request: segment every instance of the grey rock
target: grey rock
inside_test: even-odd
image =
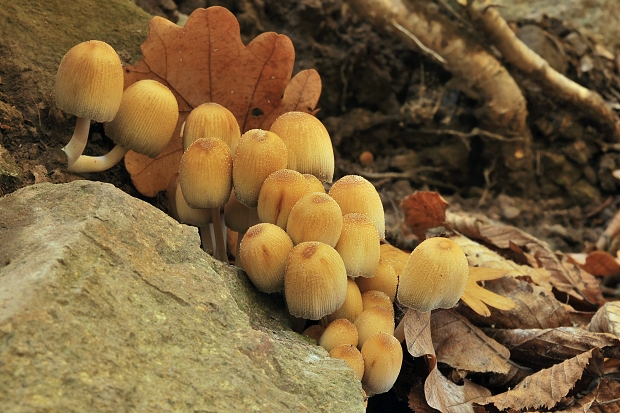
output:
[[[24,188],[0,199],[0,404],[2,412],[251,412],[363,412],[362,386],[343,360],[331,359],[322,348],[309,343],[288,328],[281,298],[258,293],[240,270],[214,260],[199,249],[197,230],[177,223],[152,206],[129,196],[109,184],[79,181],[61,185],[40,184]]]

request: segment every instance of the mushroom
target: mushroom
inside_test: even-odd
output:
[[[369,338],[364,344],[361,349],[361,353],[364,360],[364,372],[362,380],[363,387],[369,396],[387,392],[392,388],[400,372],[403,358],[403,354],[400,342],[393,336],[387,333],[381,332]]]
[[[305,329],[304,331],[303,329],[302,335],[306,336],[315,340],[317,345],[321,336],[325,330],[325,327],[319,324],[313,324]]]
[[[318,344],[328,352],[338,345],[347,344],[357,346],[358,342],[358,331],[352,322],[344,318],[342,319],[337,319],[331,322],[325,329],[319,340]]]
[[[395,327],[394,312],[392,308],[389,309],[383,306],[373,306],[363,311],[354,322],[359,334],[358,348],[362,348],[367,339],[380,332],[382,332],[393,335]]]
[[[293,316],[313,320],[317,320],[324,316],[333,312],[342,305],[345,299],[347,290],[347,283],[346,270],[339,254],[330,246],[324,243],[313,241],[297,244],[290,253],[287,259],[284,282],[284,294],[289,311]]]
[[[240,203],[235,196],[235,191],[232,189],[229,200],[224,207],[224,217],[225,225],[232,231],[237,232],[237,242],[235,250],[235,265],[242,269],[241,261],[239,259],[239,249],[240,243],[245,233],[249,227],[250,212],[250,208]]]
[[[397,293],[397,300],[403,305],[421,312],[426,312],[439,308],[451,308],[457,303],[464,291],[469,273],[468,260],[461,248],[453,241],[447,238],[439,237],[425,239],[419,244],[410,255],[400,277]]]
[[[56,105],[64,111],[73,114],[77,117],[74,133],[70,141],[63,149],[67,156],[68,170],[72,171],[73,165],[83,152],[88,139],[91,119],[100,122],[112,121],[119,109],[123,92],[124,76],[121,62],[119,56],[109,44],[96,40],[91,40],[79,44],[71,48],[62,58],[55,78],[55,97]]]
[[[321,192],[326,193],[325,187],[324,186],[322,182],[315,176],[311,174],[303,174],[303,175],[307,182],[310,188],[310,192]]]
[[[355,373],[360,381],[362,380],[364,372],[364,360],[361,353],[357,348],[358,347],[348,344],[343,344],[332,348],[329,352],[330,357],[344,360]]]
[[[393,318],[394,316],[394,311],[393,304],[389,296],[385,293],[381,291],[375,290],[371,290],[363,293],[361,295],[363,310],[364,311],[373,307],[378,306],[382,306],[386,308],[391,311]]]
[[[358,175],[346,175],[335,182],[329,190],[329,194],[339,205],[342,211],[343,215],[354,212],[366,214],[376,226],[380,239],[385,239],[385,220],[383,206],[379,195],[374,186],[366,179]]]
[[[189,114],[184,125],[182,134],[184,151],[197,139],[215,137],[223,140],[229,147],[233,156],[241,134],[238,123],[234,115],[228,109],[221,105],[214,102],[208,102],[195,107]]]
[[[257,210],[259,220],[262,222],[268,222],[277,225],[285,230],[287,225],[289,215],[293,207],[299,199],[310,192],[309,186],[306,180],[302,174],[296,171],[289,169],[281,169],[272,173],[266,178],[261,187],[259,194]]]
[[[363,304],[360,291],[356,283],[351,278],[347,278],[347,290],[344,303],[334,312],[326,316],[327,321],[330,322],[340,318],[345,318],[352,322],[354,322],[363,310]]]
[[[215,239],[215,257],[221,261],[228,262],[220,214],[220,208],[224,206],[230,197],[232,182],[232,162],[230,150],[225,142],[216,138],[201,138],[192,143],[182,155],[179,167],[180,186],[189,206],[193,208],[206,208],[211,210],[213,228]],[[201,231],[207,231],[203,227]]]
[[[283,229],[276,225],[268,223],[260,223],[249,228],[245,234],[240,244],[239,253],[240,260],[249,278],[259,291],[270,293],[283,290],[284,284],[285,268],[288,256],[293,247],[293,243],[290,238]]]
[[[342,214],[338,205],[329,195],[319,192],[315,192],[303,195],[293,207],[289,215],[286,230],[293,241],[296,244],[306,241],[319,241],[334,247],[340,236],[343,223]]]
[[[335,248],[342,257],[347,269],[347,275],[352,278],[363,277],[368,278],[373,277],[377,269],[380,257],[380,242],[377,229],[375,225],[365,214],[359,213],[350,213],[343,216],[341,233]]]
[[[123,92],[120,106],[117,114],[112,121],[105,125],[106,134],[116,143],[115,147],[105,155],[99,156],[80,156],[71,167],[72,172],[100,172],[108,169],[117,164],[130,149],[153,158],[157,157],[169,143],[175,130],[178,119],[178,103],[172,92],[164,85],[154,80],[146,79],[135,82]]]
[[[314,116],[305,112],[294,111],[281,114],[272,124],[269,130],[281,137],[288,149],[288,161],[287,168],[314,175],[323,182],[332,182],[334,171],[334,154],[329,134],[323,124]]]
[[[373,277],[369,278],[359,277],[355,279],[361,293],[373,290],[381,291],[387,294],[392,302],[395,300],[398,282],[398,277],[391,263],[387,259],[380,257],[378,265]]]

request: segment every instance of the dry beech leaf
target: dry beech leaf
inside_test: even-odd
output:
[[[620,383],[602,377],[596,389],[589,393],[594,396],[593,400],[588,404],[589,408],[588,412],[597,413],[616,413],[620,412]]]
[[[435,353],[431,336],[430,320],[431,316],[430,312],[424,313],[418,311],[414,309],[408,309],[403,318],[405,338],[408,350],[408,351],[413,357],[430,356],[434,358]],[[433,368],[434,364],[429,367]]]
[[[549,272],[551,284],[558,290],[568,294],[575,298],[591,304],[600,304],[604,303],[599,281],[576,265],[569,263],[561,253],[557,254],[550,250],[547,244],[528,234],[512,226],[493,223],[485,219],[459,215],[446,212],[446,223],[469,238],[478,239],[503,249],[514,251],[523,251],[523,258],[527,260],[532,267],[543,267]]]
[[[136,65],[125,68],[125,87],[140,79],[155,79],[168,86],[177,97],[180,113],[177,129],[168,147],[155,159],[130,151],[125,158],[125,164],[135,186],[145,196],[154,196],[159,191],[165,189],[171,176],[177,172],[182,152],[180,128],[192,108],[206,102],[216,102],[229,109],[235,116],[243,132],[255,128],[268,129],[277,116],[285,112],[296,110],[313,113],[321,91],[320,77],[315,70],[304,70],[291,79],[295,55],[293,44],[288,37],[271,32],[261,34],[246,46],[241,42],[239,25],[234,15],[223,7],[214,6],[207,9],[196,9],[189,17],[185,26],[181,27],[162,18],[154,17],[149,23],[149,35],[141,47],[143,58]]]
[[[564,361],[592,349],[597,348],[603,350],[608,347],[620,347],[620,340],[610,334],[589,332],[580,328],[566,327],[560,327],[552,329],[527,329],[499,330],[489,329],[486,333],[510,350],[511,359],[530,367],[545,368]]]
[[[527,409],[538,409],[542,407],[551,408],[564,398],[582,376],[586,367],[593,361],[598,364],[602,361],[602,357],[598,349],[592,349],[566,361],[535,373],[525,379],[513,389],[487,398],[479,404],[493,404],[500,410],[513,409],[520,411]]]
[[[489,390],[464,378],[464,385],[460,386],[447,379],[436,367],[430,373],[425,382],[424,387],[425,394],[428,405],[442,412],[453,413],[474,413],[473,404],[482,402],[488,398],[491,394]]]
[[[540,328],[552,328],[572,325],[570,314],[571,308],[560,302],[546,290],[534,284],[513,278],[506,277],[496,280],[492,280],[485,283],[485,288],[497,294],[511,299],[516,305],[512,310],[502,310],[492,309],[490,317],[480,316],[464,305],[458,307],[459,312],[466,316],[469,320],[478,325],[483,325],[509,329],[519,328],[523,329]]]
[[[444,363],[458,370],[483,373],[491,372],[496,373],[508,373],[510,369],[509,359],[510,351],[505,347],[486,335],[482,330],[472,324],[461,315],[450,310],[437,310],[432,312],[431,319],[431,335],[438,362]]]
[[[415,236],[421,241],[425,239],[425,230],[437,227],[444,225],[445,219],[445,212],[448,204],[437,192],[425,191],[416,191],[401,201],[401,208],[404,213],[404,220]]]
[[[510,298],[501,296],[486,289],[477,284],[479,282],[502,278],[506,275],[507,271],[498,269],[479,267],[469,267],[469,274],[464,293],[460,299],[474,311],[480,315],[487,317],[491,315],[491,312],[487,306],[488,305],[494,308],[502,310],[510,310],[515,307],[515,303]]]
[[[609,333],[617,337],[620,337],[620,302],[616,301],[609,302],[597,310],[590,323],[587,327],[587,330],[592,332]]]
[[[585,271],[595,276],[607,276],[620,273],[620,263],[617,258],[616,258],[607,252],[601,251],[593,251],[585,256],[585,261],[580,259],[582,254],[567,254],[569,261],[577,265]]]

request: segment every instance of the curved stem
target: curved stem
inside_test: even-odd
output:
[[[73,135],[71,139],[63,149],[67,156],[68,170],[70,169],[83,152],[87,143],[90,126],[90,119],[79,117],[77,117],[76,123]]]
[[[93,172],[101,172],[109,169],[121,161],[129,149],[120,145],[116,145],[111,151],[104,155],[96,157],[97,156],[90,156],[82,155],[71,165],[67,169],[67,171],[80,173]]]
[[[199,232],[201,240],[203,251],[211,255],[214,255],[214,246],[211,231],[210,224],[206,224],[199,227]]]

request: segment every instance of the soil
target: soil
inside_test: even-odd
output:
[[[543,94],[538,86],[513,71],[528,101],[528,125],[533,135],[534,181],[526,185],[508,176],[498,156],[502,142],[486,131],[480,104],[472,95],[458,89],[458,82],[441,66],[361,19],[342,0],[223,0],[219,1],[181,0],[174,2],[147,0],[138,2],[146,11],[173,19],[182,19],[197,7],[221,5],[234,12],[240,22],[242,37],[246,43],[265,30],[287,34],[295,45],[297,56],[294,72],[315,67],[324,81],[318,116],[331,133],[336,153],[336,176],[361,173],[375,184],[386,206],[387,240],[403,248],[412,248],[417,240],[403,227],[400,201],[415,190],[437,190],[449,201],[451,210],[475,212],[518,227],[548,242],[553,250],[581,252],[590,249],[620,206],[618,183],[611,173],[620,167],[620,150],[591,120],[583,117],[577,108],[568,107]],[[62,2],[62,14],[58,13],[60,1],[32,0],[24,7],[8,0],[0,0],[0,196],[39,182],[63,183],[82,178],[112,183],[132,195],[167,211],[165,195],[148,198],[137,192],[122,164],[102,173],[77,175],[66,172],[66,158],[61,149],[70,139],[75,119],[56,108],[53,97],[53,76],[63,54],[73,45],[92,38],[108,41],[128,64],[140,60],[139,46],[146,37],[147,23],[151,16],[123,0],[109,0],[104,16],[95,1]],[[569,22],[540,15],[511,22],[516,31],[528,34],[530,45],[575,81],[598,92],[616,109],[620,108],[620,84],[615,56]],[[93,124],[85,154],[102,154],[114,147],[100,124]],[[605,41],[607,50],[614,46]]]

